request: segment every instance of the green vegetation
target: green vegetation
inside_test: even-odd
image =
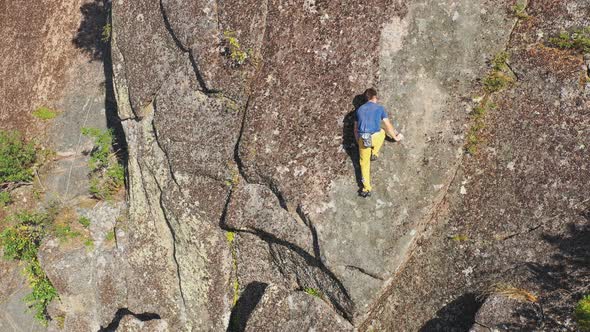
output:
[[[59,329],[63,329],[65,325],[65,314],[64,316],[63,314],[56,317],[55,318],[57,325]]]
[[[232,165],[231,163],[228,163],[228,168],[230,171],[225,181],[226,186],[230,187],[238,185],[239,183],[240,176],[239,171],[236,165]]]
[[[91,239],[89,238],[84,241],[84,245],[88,251],[92,251],[94,248],[94,241]]]
[[[460,242],[464,242],[469,240],[469,237],[467,235],[463,234],[459,234],[451,237],[452,242],[453,241]]]
[[[57,113],[54,111],[46,107],[39,107],[31,114],[37,118],[43,120],[50,120],[56,117]]]
[[[554,37],[549,40],[550,44],[555,47],[562,49],[571,49],[579,51],[586,53],[590,53],[590,26],[581,29],[577,29],[571,32],[565,32],[560,33],[558,37]]]
[[[95,128],[82,128],[82,134],[92,138],[95,146],[90,155],[89,166],[91,171],[90,186],[90,192],[95,198],[106,200],[110,200],[114,194],[124,185],[124,168],[118,161],[115,154],[112,149],[114,139],[112,130],[102,130]]]
[[[114,229],[112,230],[106,234],[105,239],[107,241],[111,242],[115,240],[115,233]]]
[[[476,155],[480,142],[480,135],[481,131],[485,128],[485,117],[489,109],[494,109],[498,106],[484,99],[471,113],[473,123],[469,130],[467,134],[467,143],[465,148],[466,152],[472,155]]]
[[[78,221],[84,228],[88,228],[90,226],[91,222],[91,221],[88,217],[82,216],[78,219]]]
[[[322,296],[321,292],[316,289],[312,288],[304,288],[303,291],[308,294],[315,297],[322,298]]]
[[[54,234],[60,241],[61,243],[66,242],[71,239],[79,237],[81,235],[79,232],[75,231],[72,230],[70,224],[65,224],[67,225],[56,225],[54,229]]]
[[[574,316],[577,324],[581,331],[590,331],[590,295],[587,295],[581,299],[577,304],[574,311]]]
[[[12,203],[12,198],[9,192],[7,191],[1,191],[0,194],[0,207],[4,207]]]
[[[35,314],[35,318],[39,320],[42,324],[47,325],[47,307],[52,300],[59,296],[56,290],[40,266],[37,256],[38,251],[42,238],[46,235],[46,230],[51,220],[48,214],[25,212],[12,216],[11,220],[15,225],[7,228],[0,234],[0,242],[4,250],[4,258],[10,260],[17,260],[26,263],[24,273],[27,277],[32,288],[32,292],[28,295],[24,299]]]
[[[236,233],[232,231],[225,232],[227,242],[229,244],[232,256],[232,268],[234,276],[234,279],[232,283],[233,293],[233,306],[235,306],[239,298],[240,293],[239,292],[240,284],[237,275],[237,271],[238,267],[237,262],[237,252],[234,244],[235,238]]]
[[[226,238],[229,244],[233,244],[233,243],[235,239],[235,232],[229,231],[227,232],[226,233]]]
[[[502,71],[508,69],[507,62],[508,62],[510,57],[509,53],[503,51],[497,54],[496,55],[492,61],[492,66],[493,70],[498,71]]]
[[[244,64],[249,57],[251,52],[250,50],[246,51],[244,50],[238,40],[234,31],[229,31],[227,30],[223,32],[223,43],[225,48],[224,53],[232,62],[234,66],[239,66]]]
[[[530,17],[529,16],[526,12],[526,4],[524,3],[518,3],[512,7],[513,14],[519,19],[527,19]]]
[[[484,87],[485,92],[489,93],[493,93],[504,89],[514,82],[510,69],[507,64],[510,55],[506,52],[501,52],[496,55],[492,61],[492,71],[485,77],[483,81]]]
[[[508,52],[499,52],[491,62],[492,69],[483,80],[483,87],[485,94],[479,104],[471,113],[473,122],[467,134],[465,150],[471,155],[477,154],[477,148],[480,142],[480,133],[485,127],[484,119],[488,110],[497,107],[493,104],[488,102],[491,94],[502,90],[513,84],[515,80],[514,75],[508,64],[510,56]]]
[[[33,175],[32,168],[36,160],[36,151],[32,143],[25,143],[18,132],[14,131],[6,131],[0,130],[0,184],[11,182],[27,182],[31,180]]]
[[[110,41],[112,32],[112,26],[110,23],[106,23],[108,24],[105,24],[102,30],[101,36],[101,40],[103,43],[107,43]]]

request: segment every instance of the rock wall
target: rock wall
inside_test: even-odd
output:
[[[83,1],[39,1],[33,4],[27,1],[17,0],[7,0],[0,3],[0,19],[3,23],[0,27],[1,42],[0,51],[2,58],[0,65],[0,119],[3,129],[19,129],[28,134],[38,134],[41,124],[30,115],[33,110],[41,106],[53,107],[63,92],[66,81],[66,71],[75,61],[76,46],[70,42],[80,24],[79,12]]]
[[[475,323],[474,330],[497,328],[508,330],[578,330],[570,316],[576,302],[587,292],[588,279],[589,211],[587,188],[590,178],[587,134],[590,130],[588,68],[583,52],[578,50],[562,50],[552,47],[549,39],[562,33],[590,25],[590,4],[586,1],[530,1],[525,9],[526,16],[515,25],[505,49],[510,56],[509,65],[516,75],[516,83],[490,96],[490,105],[484,119],[485,128],[478,134],[478,154],[465,157],[436,220],[421,239],[411,258],[389,289],[387,298],[376,306],[364,327],[379,330],[430,331],[467,330]],[[486,291],[498,283],[507,284],[538,297],[537,303],[509,303],[494,295],[486,299]]]
[[[139,281],[128,288],[129,309],[135,312],[157,312],[171,329],[218,330],[228,328],[273,330],[280,325],[290,331],[315,326],[318,320],[303,320],[291,327],[281,324],[293,315],[314,315],[348,330],[358,323],[397,272],[444,193],[457,168],[463,141],[463,126],[474,81],[485,73],[486,61],[503,47],[514,21],[487,1],[409,1],[334,2],[316,1],[202,1],[192,2],[164,0],[157,2],[122,1],[113,3],[113,57],[117,100],[129,148],[129,202],[130,208],[129,279]],[[406,143],[388,146],[373,172],[377,190],[372,200],[357,198],[356,147],[352,144],[351,117],[356,96],[369,86],[376,86],[397,125],[407,135]],[[288,301],[290,310],[273,310]],[[239,62],[230,53],[246,57]]]

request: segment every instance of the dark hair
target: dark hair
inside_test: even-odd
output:
[[[364,94],[368,101],[369,100],[370,100],[377,96],[377,91],[373,88],[368,88],[370,89],[365,90]]]

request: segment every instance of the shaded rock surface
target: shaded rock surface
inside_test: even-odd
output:
[[[530,331],[535,330],[541,327],[539,323],[542,319],[542,313],[539,308],[530,302],[525,302],[517,300],[501,295],[491,295],[484,303],[475,316],[475,325],[469,330],[474,332],[495,330],[504,331],[518,330],[523,331]]]

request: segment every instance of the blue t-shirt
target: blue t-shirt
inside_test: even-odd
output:
[[[384,107],[376,103],[371,102],[367,102],[360,107],[356,112],[356,119],[358,123],[358,131],[360,134],[369,133],[378,133],[381,129],[381,121],[387,118],[387,114]]]

